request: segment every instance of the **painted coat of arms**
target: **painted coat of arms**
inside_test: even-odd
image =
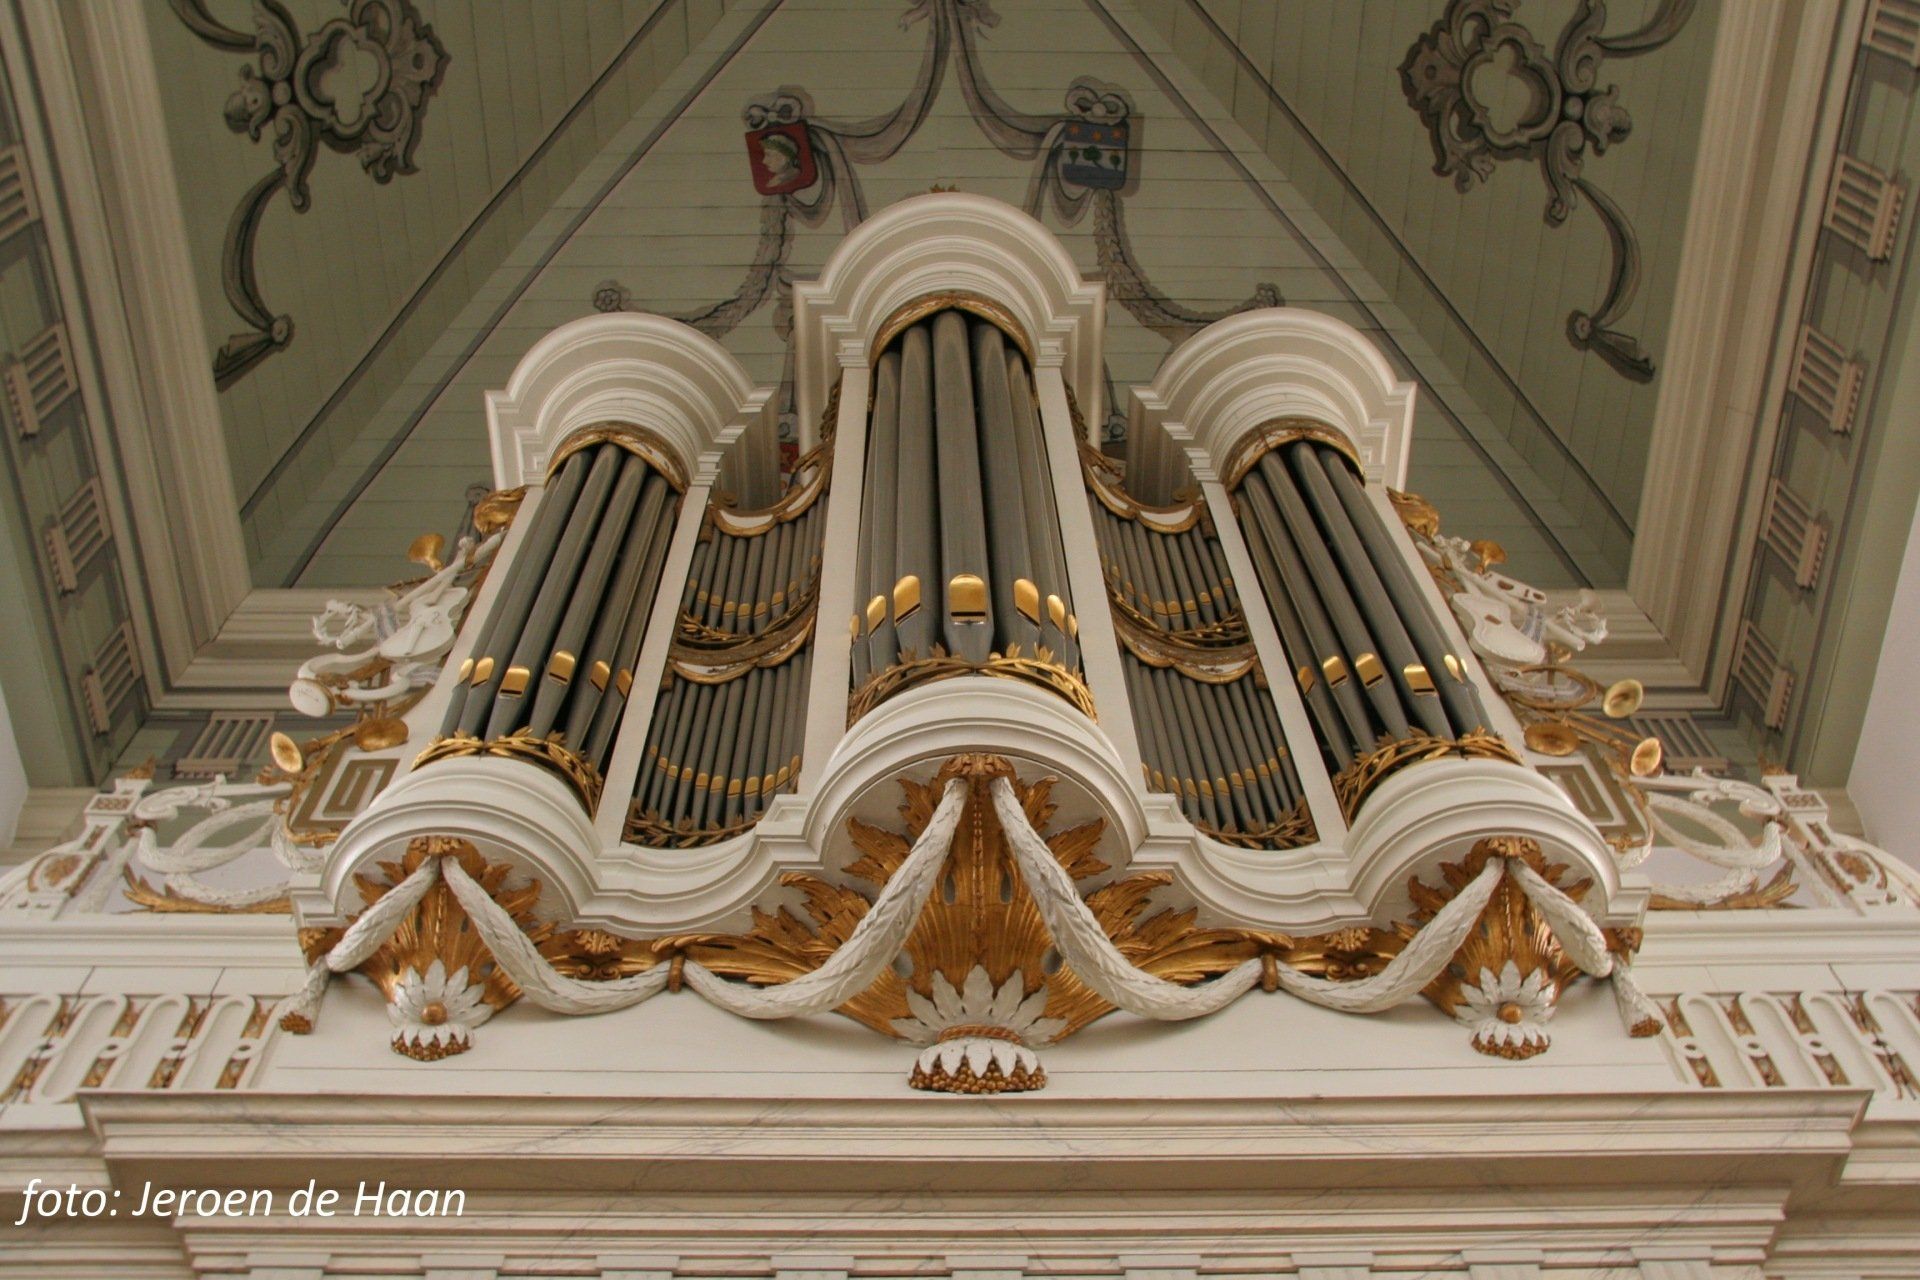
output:
[[[1127,175],[1128,124],[1124,119],[1113,121],[1075,119],[1065,122],[1061,139],[1061,176],[1066,180],[1088,188],[1118,190],[1125,186]]]
[[[805,122],[796,120],[749,130],[745,137],[755,190],[762,195],[781,195],[803,190],[811,186],[817,178],[817,166]]]

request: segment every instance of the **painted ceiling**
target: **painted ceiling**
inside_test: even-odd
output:
[[[789,282],[812,276],[847,228],[877,208],[936,186],[994,196],[1034,210],[1109,290],[1108,368],[1116,388],[1148,379],[1169,349],[1213,316],[1278,301],[1330,312],[1364,329],[1421,388],[1411,479],[1458,531],[1503,542],[1516,572],[1544,585],[1616,585],[1625,578],[1717,16],[1710,0],[998,0],[446,0],[169,0],[148,13],[244,526],[260,585],[353,586],[392,581],[415,533],[459,528],[471,488],[489,480],[483,402],[539,335],[599,307],[656,311],[689,320],[724,342],[764,384],[784,383]]]

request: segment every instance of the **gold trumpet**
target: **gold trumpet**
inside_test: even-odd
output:
[[[1644,702],[1644,686],[1634,678],[1621,679],[1603,690],[1587,676],[1565,668],[1556,668],[1553,673],[1567,675],[1587,686],[1584,697],[1568,705],[1553,709],[1536,703],[1524,704],[1546,714],[1526,726],[1524,736],[1528,748],[1545,755],[1563,757],[1574,754],[1584,740],[1621,754],[1631,774],[1640,778],[1658,773],[1663,765],[1664,748],[1657,736],[1637,737],[1627,729],[1607,723],[1633,715]],[[1579,711],[1591,703],[1597,693],[1606,721]]]
[[[284,773],[291,775],[299,775],[304,765],[304,752],[291,736],[282,731],[274,731],[269,738],[270,754],[274,765]]]

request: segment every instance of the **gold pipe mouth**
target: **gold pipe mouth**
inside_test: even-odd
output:
[[[1030,367],[1036,363],[1033,345],[1025,330],[1009,308],[994,300],[970,291],[950,290],[924,296],[900,306],[883,322],[870,349],[869,362],[875,363],[894,338],[917,322],[943,310],[961,310],[985,319],[1003,332],[1025,356]]]

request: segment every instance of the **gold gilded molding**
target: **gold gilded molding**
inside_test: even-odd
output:
[[[1007,307],[983,295],[963,290],[949,290],[928,295],[909,302],[898,308],[882,323],[870,348],[869,364],[876,363],[892,340],[912,325],[943,310],[953,309],[967,312],[990,322],[1012,340],[1025,357],[1030,368],[1037,363],[1033,346],[1022,325]]]
[[[1221,471],[1224,488],[1230,492],[1236,490],[1247,473],[1268,451],[1305,438],[1333,448],[1348,461],[1363,484],[1366,480],[1363,462],[1348,437],[1337,429],[1311,419],[1285,416],[1263,423],[1243,435],[1229,452]]]
[[[488,756],[519,760],[540,766],[558,774],[572,786],[590,814],[597,808],[603,784],[594,764],[565,747],[558,733],[542,738],[525,728],[487,741],[461,733],[433,739],[415,760],[415,769],[443,759],[472,756]]]
[[[684,493],[689,485],[686,470],[673,450],[655,431],[637,424],[607,422],[582,429],[569,435],[555,451],[548,464],[545,480],[550,482],[563,462],[575,453],[600,443],[612,443],[648,462],[679,492]]]
[[[823,441],[796,462],[791,479],[780,497],[766,508],[739,509],[714,502],[706,515],[713,528],[730,537],[750,538],[764,535],[806,514],[829,488],[833,450],[831,435],[823,431]],[[837,412],[838,387],[836,382],[829,407]]]
[[[984,663],[975,663],[947,652],[944,646],[935,644],[924,658],[903,650],[900,662],[871,676],[849,696],[848,725],[853,724],[883,702],[905,689],[961,676],[978,675],[1019,680],[1039,686],[1063,698],[1091,720],[1098,721],[1093,697],[1079,674],[1061,664],[1047,645],[1036,646],[1032,657],[1026,656],[1017,643],[1008,645],[1005,653],[994,653]]]
[[[1243,639],[1236,643],[1203,646],[1190,642],[1187,633],[1175,633],[1139,623],[1130,612],[1116,610],[1114,616],[1116,635],[1126,649],[1142,662],[1157,668],[1172,668],[1190,679],[1211,684],[1229,684],[1259,669],[1259,662],[1252,640]]]
[[[1252,829],[1218,828],[1199,822],[1192,823],[1202,834],[1230,846],[1253,849],[1279,849],[1298,848],[1311,843],[1317,838],[1317,832],[1304,796],[1287,815],[1269,827]]]
[[[1373,789],[1387,777],[1404,767],[1418,762],[1454,756],[1471,759],[1497,760],[1517,764],[1521,763],[1516,753],[1497,735],[1483,728],[1476,728],[1454,739],[1441,738],[1415,731],[1405,738],[1384,740],[1373,749],[1359,756],[1333,778],[1333,786],[1344,817],[1351,822]]]
[[[123,872],[123,894],[141,912],[184,914],[291,914],[292,909],[289,897],[284,893],[270,899],[238,905],[219,904],[185,897],[166,885],[157,888],[128,867]]]
[[[1790,863],[1782,867],[1767,883],[1706,902],[1693,902],[1658,893],[1651,894],[1647,909],[1662,911],[1702,911],[1768,909],[1779,908],[1800,890],[1794,875],[1794,868]]]
[[[1117,517],[1138,523],[1143,529],[1165,535],[1182,533],[1208,520],[1207,507],[1204,497],[1196,491],[1177,496],[1174,503],[1163,506],[1142,503],[1125,491],[1122,477],[1102,455],[1083,443],[1081,450],[1083,477],[1086,486],[1104,508]]]
[[[1414,533],[1429,539],[1438,536],[1440,529],[1440,514],[1433,504],[1418,494],[1398,490],[1388,487],[1386,493],[1403,524]]]
[[[684,614],[680,633],[668,650],[668,667],[673,674],[701,684],[722,684],[755,669],[777,667],[802,650],[812,639],[817,609],[817,598],[809,598],[804,609],[785,615],[778,624],[757,635],[743,637],[702,627],[698,635],[690,635]]]
[[[527,492],[527,486],[522,485],[511,489],[498,489],[490,492],[476,503],[472,518],[476,531],[484,538],[509,527],[517,515]]]
[[[1137,629],[1161,637],[1171,637],[1186,645],[1204,649],[1228,648],[1247,643],[1249,638],[1244,613],[1237,609],[1221,620],[1198,627],[1176,628],[1168,624],[1168,620],[1154,618],[1127,599],[1118,589],[1114,576],[1110,571],[1108,578],[1108,600],[1117,619],[1122,617]],[[1164,606],[1154,601],[1156,611]]]

